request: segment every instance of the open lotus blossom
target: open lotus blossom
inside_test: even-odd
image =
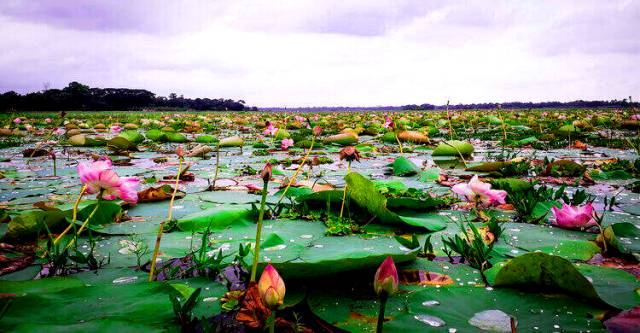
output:
[[[65,134],[66,130],[64,128],[60,127],[58,127],[54,132],[54,134],[58,135],[62,135]]]
[[[281,142],[281,148],[282,150],[286,150],[290,147],[294,145],[294,143],[293,139],[283,139]]]
[[[137,192],[139,186],[140,180],[135,177],[120,177],[120,188],[119,197],[123,200],[132,203],[137,203],[138,199]]]
[[[552,212],[555,218],[552,224],[563,228],[583,228],[596,225],[595,219],[593,217],[593,211],[594,211],[592,203],[588,203],[582,206],[570,206],[563,202],[562,208],[552,207]]]
[[[111,168],[112,164],[110,160],[99,160],[90,163],[86,162],[80,163],[77,168],[80,179],[80,181],[86,185],[86,192],[90,194],[102,193],[102,199],[109,200],[113,200],[119,198],[128,202],[137,203],[137,188],[139,184],[139,180],[134,177],[126,177],[120,178]]]
[[[120,126],[116,125],[110,127],[111,131],[111,132],[115,134],[119,134],[122,130],[122,128]]]
[[[19,117],[17,118],[16,118],[12,121],[16,124],[20,124],[22,121]]]
[[[25,127],[26,130],[29,131],[33,129],[33,126],[29,124],[26,124]]]
[[[374,290],[378,296],[382,296],[384,293],[386,297],[392,295],[398,290],[399,277],[393,260],[389,255],[382,263],[377,270],[374,279]]]
[[[464,196],[469,202],[477,202],[487,206],[499,204],[505,204],[505,199],[508,192],[501,190],[491,190],[491,184],[480,181],[477,175],[474,175],[472,179],[467,184],[458,184],[452,187],[452,191],[457,194]]]
[[[275,135],[278,131],[279,129],[273,126],[273,125],[271,122],[267,121],[266,125],[267,125],[265,130],[263,132],[264,135]]]
[[[640,114],[635,114],[631,116],[630,119],[633,120],[640,121]]]
[[[295,117],[294,115],[294,119],[299,122],[302,123],[306,122],[306,118],[305,118],[301,116],[296,115]]]
[[[258,282],[258,287],[262,301],[268,308],[274,309],[283,304],[285,294],[286,290],[284,281],[280,276],[275,268],[269,263],[264,270]]]
[[[45,123],[51,123],[52,121],[52,119],[50,118],[45,118]]]

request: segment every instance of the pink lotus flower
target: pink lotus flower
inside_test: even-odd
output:
[[[52,121],[52,119],[50,118],[46,118],[45,121],[45,123],[51,123]]]
[[[132,203],[137,203],[138,200],[137,191],[140,181],[137,177],[123,177],[119,179],[121,180],[120,187],[119,197],[123,200]]]
[[[508,192],[501,190],[491,190],[491,184],[481,182],[476,174],[467,184],[458,184],[452,187],[452,191],[457,194],[464,196],[469,202],[479,202],[486,206],[489,206],[497,204],[505,204],[505,199]]]
[[[15,124],[19,124],[23,121],[18,117],[13,120],[13,121]]]
[[[27,124],[26,123],[25,128],[27,131],[31,131],[33,128],[33,126],[29,124]]]
[[[115,134],[119,134],[122,130],[122,128],[120,126],[116,125],[110,127],[111,131],[111,132]]]
[[[393,123],[392,119],[388,116],[385,116],[385,123],[383,125],[384,128],[391,128],[393,127]]]
[[[286,150],[290,147],[294,145],[294,143],[293,139],[283,139],[281,142],[281,148],[282,150]]]
[[[640,121],[640,114],[635,114],[631,116],[630,119],[633,120]]]
[[[120,178],[111,168],[112,164],[110,160],[99,160],[90,163],[84,162],[79,164],[77,169],[79,176],[81,182],[86,185],[86,192],[90,194],[102,193],[102,199],[109,200],[113,200],[119,198],[128,202],[137,203],[137,194],[136,189],[140,181],[132,177],[128,177]]]
[[[296,115],[295,117],[294,115],[294,119],[299,122],[302,123],[306,122],[306,118]]]
[[[397,270],[393,260],[389,255],[382,263],[377,270],[375,274],[374,281],[374,289],[377,295],[380,296],[384,294],[387,296],[394,294],[398,290],[398,286],[399,280]]]
[[[559,227],[566,228],[584,228],[596,225],[596,223],[593,217],[593,211],[594,211],[592,203],[588,203],[583,206],[570,206],[563,202],[562,208],[552,207],[552,212],[555,218],[552,224]]]
[[[273,126],[274,125],[270,122],[267,122],[267,127],[263,132],[264,135],[275,135],[278,131],[279,129]]]
[[[262,273],[262,274],[258,283],[258,287],[263,303],[269,308],[273,309],[283,304],[285,293],[286,292],[285,283],[276,270],[271,264],[268,264]]]
[[[57,128],[54,132],[54,134],[59,135],[64,135],[66,131],[65,130],[64,128],[61,127]]]

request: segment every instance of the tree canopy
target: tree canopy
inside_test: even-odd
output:
[[[140,110],[148,108],[174,108],[204,110],[220,110],[241,111],[247,109],[243,100],[199,98],[194,99],[188,98],[172,93],[169,97],[157,96],[148,90],[140,89],[116,88],[93,88],[77,82],[71,82],[68,86],[62,89],[48,89],[41,91],[29,93],[22,95],[12,91],[0,94],[0,111],[47,111],[70,110]]]

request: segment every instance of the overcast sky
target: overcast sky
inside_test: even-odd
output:
[[[146,0],[125,1],[23,0],[1,0],[0,5],[0,92],[11,90],[24,92],[43,89],[44,84],[60,89],[72,80],[93,86],[143,88],[164,96],[174,92],[190,97],[220,97],[246,100],[248,104],[262,106],[365,106],[422,103],[444,104],[448,98],[454,103],[594,99],[621,99],[630,95],[640,101],[640,1],[583,0],[569,1],[532,1],[318,0],[270,1],[266,0],[190,1]]]

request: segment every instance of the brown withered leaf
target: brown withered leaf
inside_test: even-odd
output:
[[[0,276],[18,271],[30,265],[33,261],[35,257],[28,255],[12,258],[8,258],[0,263]]]
[[[408,285],[449,285],[454,283],[453,279],[449,276],[444,274],[422,270],[400,270],[399,273],[399,279],[401,284]]]
[[[271,314],[271,310],[269,308],[265,307],[261,299],[259,290],[256,282],[250,282],[249,286],[241,303],[241,307],[235,319],[251,328],[258,328],[263,327]]]
[[[164,185],[157,187],[151,187],[139,192],[138,193],[138,202],[154,202],[166,200],[170,200],[174,189],[171,185]],[[176,199],[183,198],[187,193],[180,191],[176,191]]]

